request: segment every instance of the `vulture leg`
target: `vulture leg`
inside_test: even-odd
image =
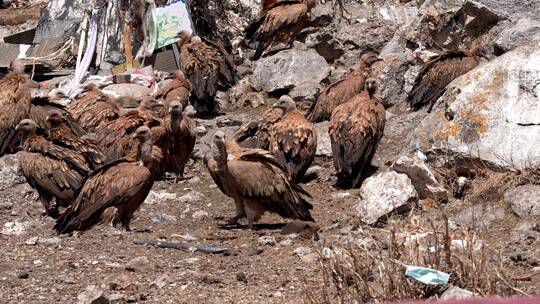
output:
[[[246,212],[245,210],[243,201],[240,199],[234,199],[234,200],[236,207],[236,215],[228,220],[227,225],[235,226],[239,226],[239,219],[246,216]]]
[[[248,228],[252,230],[254,229],[254,223],[258,221],[264,212],[264,208],[257,203],[252,201],[251,201],[247,203],[249,204],[244,204],[246,216],[248,220]]]
[[[118,209],[115,207],[111,207],[104,210],[101,216],[101,223],[102,225],[106,225],[113,226],[113,223],[116,222],[117,217],[118,213]]]
[[[59,211],[57,207],[56,206],[52,207],[51,204],[52,196],[46,193],[42,193],[45,191],[38,191],[39,195],[39,199],[45,211],[45,214],[50,217],[54,219],[58,218],[59,216]]]

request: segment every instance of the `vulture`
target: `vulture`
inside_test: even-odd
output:
[[[469,51],[458,50],[456,51],[448,51],[436,56],[425,64],[420,71],[416,79],[412,90],[408,97],[408,102],[413,110],[417,110],[421,108],[425,105],[429,105],[428,112],[430,112],[438,99],[444,92],[446,88],[453,80],[475,68],[480,62],[481,57],[488,59],[484,47],[479,47]]]
[[[152,157],[152,144],[150,138],[151,131],[148,127],[144,126],[136,129],[132,136],[133,148],[126,157],[105,165],[88,176],[73,202],[63,215],[58,219],[54,229],[61,234],[87,230],[99,223],[115,225],[121,224],[128,231],[130,231],[130,222],[134,212],[139,208],[146,198],[154,182],[151,172],[146,166]]]
[[[192,87],[190,82],[182,71],[179,70],[169,76],[169,80],[164,83],[164,85],[160,87],[158,91],[155,95],[155,98],[162,101],[164,112],[168,111],[172,102],[175,101],[179,101],[183,109],[188,106],[189,101],[191,89]],[[161,113],[163,118],[167,113]]]
[[[47,120],[50,111],[55,110],[61,112],[64,119],[67,124],[72,132],[77,136],[82,136],[86,135],[86,132],[79,123],[63,106],[59,104],[54,102],[54,98],[61,98],[61,92],[57,92],[58,96],[48,97],[36,97],[32,99],[29,113],[28,118],[36,122],[40,130],[46,130],[49,128],[49,124]]]
[[[79,122],[81,126],[86,132],[95,133],[102,128],[108,123],[120,117],[120,109],[115,102],[112,97],[105,94],[95,86],[90,86],[87,92],[79,98],[71,102],[67,107],[68,112]]]
[[[49,123],[49,139],[53,144],[72,150],[76,151],[83,155],[92,170],[96,170],[104,164],[104,157],[102,153],[95,143],[83,136],[77,136],[71,129],[67,123],[61,111],[55,109],[50,111],[46,121]]]
[[[369,52],[362,55],[360,59],[360,63],[354,67],[350,73],[345,78],[332,84],[321,93],[317,101],[313,103],[311,107],[306,114],[306,118],[311,122],[315,123],[329,120],[333,110],[338,106],[346,102],[356,95],[363,91],[365,80],[371,75],[371,67],[375,62],[383,60],[373,53]]]
[[[22,172],[30,186],[37,190],[41,202],[47,214],[53,217],[58,216],[58,206],[66,207],[70,203],[85,177],[89,175],[92,171],[83,155],[77,152],[54,144],[41,135],[37,135],[36,131],[38,127],[37,123],[30,119],[24,119],[17,125],[16,130],[22,133],[24,139],[23,150],[19,158],[19,164]],[[51,201],[55,197],[56,206],[51,206]]]
[[[190,33],[184,30],[178,34],[179,39],[178,44],[180,51],[180,66],[182,71],[192,84],[192,89],[193,103],[197,111],[205,113],[211,113],[215,111],[215,103],[214,98],[218,89],[225,90],[233,86],[235,82],[234,65],[233,58],[225,49],[222,45],[206,40],[204,40],[197,36],[191,37]]]
[[[355,96],[347,102],[337,107],[333,112],[330,120],[329,131],[333,155],[334,165],[338,174],[338,185],[345,187],[358,187],[364,177],[379,143],[383,135],[385,123],[385,109],[379,99],[374,96],[377,89],[377,81],[372,78],[366,80],[366,90]]]
[[[266,50],[276,44],[283,43],[290,45],[293,43],[296,37],[307,24],[309,20],[309,14],[312,8],[316,7],[316,0],[276,1],[263,1],[263,10],[260,17],[249,25],[245,31],[246,39],[249,44],[257,43],[257,48],[252,60],[258,60]]]
[[[156,167],[151,167],[154,178],[160,178],[164,176],[167,171],[176,174],[178,179],[183,178],[184,169],[190,155],[194,148],[196,140],[196,135],[194,131],[194,122],[184,114],[182,104],[178,101],[172,101],[169,107],[169,115],[159,127],[152,128],[152,140],[156,146],[160,147],[162,154],[162,159]]]
[[[24,65],[18,60],[14,60],[10,66],[10,71],[0,81],[0,157],[7,153],[11,153],[15,151],[17,147],[15,132],[15,128],[21,120],[27,118],[30,111],[31,103],[31,94],[27,84],[29,77],[24,74]]]
[[[214,142],[217,149],[212,159],[207,159],[206,164],[211,176],[222,192],[234,200],[236,207],[236,215],[230,220],[228,224],[238,224],[238,220],[243,217],[247,217],[250,229],[253,229],[253,224],[267,211],[276,213],[283,217],[308,221],[314,221],[309,210],[314,207],[302,196],[312,197],[306,191],[292,181],[280,163],[267,150],[242,148],[232,141],[226,141],[224,133],[219,131],[214,134]]]
[[[317,135],[313,124],[306,120],[301,112],[296,108],[296,104],[292,98],[288,96],[282,96],[278,103],[274,104],[272,109],[266,112],[261,119],[249,123],[241,127],[237,132],[234,139],[243,147],[266,149],[276,158],[295,182],[302,179],[305,173],[313,161],[317,147]]]
[[[132,149],[134,142],[131,137],[138,128],[145,125],[151,128],[160,124],[159,120],[153,115],[153,110],[159,106],[159,103],[153,98],[144,98],[139,107],[128,112],[122,115],[117,119],[110,122],[98,130],[96,134],[98,145],[103,153],[105,154],[107,161],[113,161],[126,156]]]

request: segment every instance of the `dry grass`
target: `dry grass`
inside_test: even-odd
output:
[[[496,296],[525,295],[511,279],[512,275],[504,266],[498,248],[490,248],[488,244],[481,243],[476,232],[468,230],[451,233],[447,225],[436,226],[432,221],[428,226],[415,229],[421,234],[397,233],[397,231],[411,231],[410,227],[394,227],[389,231],[371,228],[361,233],[362,244],[370,244],[359,248],[352,245],[347,248],[322,248],[320,263],[323,275],[323,284],[319,286],[306,284],[304,302],[310,304],[333,303],[367,303],[413,299],[425,299],[439,295],[449,286],[440,286],[426,285],[405,276],[406,265],[423,266],[452,274],[449,284],[469,290],[481,296]],[[457,248],[452,244],[452,240],[463,240],[464,248]],[[382,239],[375,236],[382,232],[386,235]],[[442,219],[444,224],[448,222],[444,213]]]

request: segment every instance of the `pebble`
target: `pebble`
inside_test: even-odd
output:
[[[272,236],[261,236],[260,238],[259,236],[258,243],[257,241],[258,246],[274,246],[276,243],[276,239]]]
[[[197,211],[192,214],[192,218],[198,220],[202,219],[207,218],[209,217],[209,213],[205,211]]]
[[[180,197],[178,200],[181,203],[191,203],[200,201],[205,197],[204,194],[201,193],[196,191],[192,191]]]
[[[244,272],[240,272],[236,274],[236,276],[237,280],[246,284],[248,283],[248,281],[247,277]]]
[[[137,271],[141,272],[149,266],[149,262],[148,258],[144,256],[140,256],[133,259],[129,261],[126,265],[126,270],[135,272]]]
[[[336,193],[331,196],[335,199],[343,199],[351,196],[351,194],[347,192],[339,192],[341,193]]]
[[[18,275],[18,278],[21,279],[28,279],[29,277],[29,273],[25,271],[21,271]]]

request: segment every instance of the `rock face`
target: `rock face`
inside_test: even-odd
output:
[[[504,195],[504,199],[511,207],[514,212],[515,213],[520,216],[526,216],[531,215],[535,216],[540,215],[540,186],[536,185],[524,185],[507,191]]]
[[[476,205],[471,207],[464,210],[450,219],[449,222],[453,227],[458,226],[463,226],[475,229],[486,228],[490,226],[494,221],[499,220],[505,217],[505,210],[501,208],[485,208],[479,205]]]
[[[391,167],[395,172],[406,174],[410,179],[421,199],[430,198],[446,201],[448,200],[448,194],[447,190],[443,188],[431,170],[425,162],[426,159],[424,155],[419,152],[415,155],[411,156],[401,156]]]
[[[328,131],[329,133],[329,123],[330,122],[326,121],[324,122],[315,124],[315,126],[317,137],[317,145],[316,156],[319,156],[332,157],[332,155],[331,140]]]
[[[506,27],[499,35],[497,40],[494,46],[496,52],[500,53],[504,53],[514,49],[531,41],[540,41],[540,21],[526,18],[523,18],[511,25]]]
[[[452,82],[445,93],[438,102],[446,105],[446,109],[439,108],[425,118],[417,128],[414,135],[413,146],[425,153],[433,153],[438,156],[445,155],[459,162],[463,160],[480,160],[494,168],[503,169],[523,169],[540,162],[540,145],[536,144],[540,141],[540,96],[540,43],[535,42],[507,53],[475,69]]]
[[[400,213],[405,212],[411,209],[411,205],[418,202],[418,195],[409,178],[405,175],[390,171],[370,177],[364,181],[360,189],[360,197],[358,202],[355,207],[362,221],[367,224],[372,225],[382,220],[393,213]]]
[[[17,154],[13,155],[6,155],[0,158],[0,191],[6,190],[6,189],[14,187],[16,185],[24,183],[25,179],[18,165],[18,155]]]
[[[262,8],[261,0],[232,0],[228,1],[216,0],[210,0],[208,1],[191,1],[191,16],[198,34],[211,39],[227,44],[236,37],[243,36],[243,32],[246,26],[253,20],[255,20]]]
[[[266,57],[259,60],[254,64],[253,74],[251,80],[251,84],[252,88],[258,91],[273,92],[280,90],[289,90],[301,85],[308,84],[319,84],[330,75],[330,68],[325,59],[312,49],[303,50],[297,49],[290,49],[278,53],[272,56]]]

